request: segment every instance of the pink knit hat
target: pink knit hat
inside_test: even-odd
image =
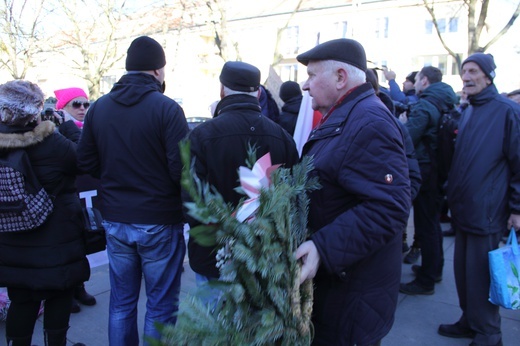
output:
[[[75,88],[69,88],[57,90],[54,91],[54,93],[58,101],[57,100],[56,109],[58,110],[62,109],[68,102],[75,98],[80,97],[84,97],[88,100],[88,97],[86,93],[81,88],[77,88],[73,87]]]

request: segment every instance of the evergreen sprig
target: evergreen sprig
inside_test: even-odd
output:
[[[190,162],[189,141],[180,144],[183,162],[182,185],[194,201],[186,205],[190,215],[205,225],[190,230],[190,235],[203,245],[217,245],[226,249],[227,260],[220,268],[220,281],[208,283],[210,287],[221,290],[222,298],[215,308],[207,306],[197,298],[198,291],[191,297],[181,302],[177,324],[162,326],[162,338],[158,345],[311,345],[312,331],[310,319],[312,310],[312,282],[308,280],[299,286],[300,266],[293,254],[296,249],[307,237],[308,192],[320,188],[317,179],[308,177],[312,167],[312,158],[306,157],[291,169],[278,167],[271,176],[272,185],[260,192],[260,206],[251,220],[241,223],[234,217],[237,209],[226,203],[218,192],[198,179]],[[256,160],[255,149],[250,147],[247,163],[250,169]]]

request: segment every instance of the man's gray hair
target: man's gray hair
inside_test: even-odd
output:
[[[256,97],[258,96],[258,90],[256,91],[250,92],[246,92],[233,90],[227,87],[222,84],[224,93],[224,96],[227,96],[235,94],[244,94]]]
[[[362,84],[366,82],[366,72],[354,66],[347,63],[334,60],[325,60],[326,68],[330,68],[332,70],[336,70],[341,68],[347,71],[348,75],[349,83],[354,85],[358,85]]]

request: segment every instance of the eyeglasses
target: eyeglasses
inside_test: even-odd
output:
[[[75,109],[79,109],[82,105],[85,109],[88,109],[90,105],[90,103],[88,102],[73,101],[72,103],[72,107]]]

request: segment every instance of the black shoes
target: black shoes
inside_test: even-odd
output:
[[[471,338],[471,339],[475,337],[475,332],[470,329],[470,328],[462,326],[460,323],[461,322],[457,322],[453,324],[441,324],[438,329],[438,334],[448,337],[453,338]]]
[[[86,292],[84,284],[82,284],[75,288],[74,293],[74,299],[84,305],[91,306],[96,304],[96,300],[94,296],[91,295]]]
[[[413,244],[409,252],[404,258],[404,263],[411,264],[416,263],[419,258],[421,254],[421,249],[413,246]]]
[[[80,306],[77,300],[75,299],[73,299],[71,309],[71,313],[79,313],[81,310]]]
[[[403,240],[402,248],[402,252],[403,254],[409,251],[410,249],[410,247],[408,245],[406,240]]]
[[[487,345],[476,343],[477,342],[472,342],[471,341],[470,346],[485,346]],[[501,339],[495,346],[503,346],[503,343]]]
[[[399,291],[404,294],[411,295],[430,295],[434,294],[434,288],[429,289],[417,283],[417,280],[414,280],[410,282],[405,284],[401,282]]]
[[[412,272],[417,276],[421,269],[421,266],[417,265],[412,265],[411,270],[412,268]],[[434,279],[435,283],[440,283],[442,280],[442,274],[437,276]]]

